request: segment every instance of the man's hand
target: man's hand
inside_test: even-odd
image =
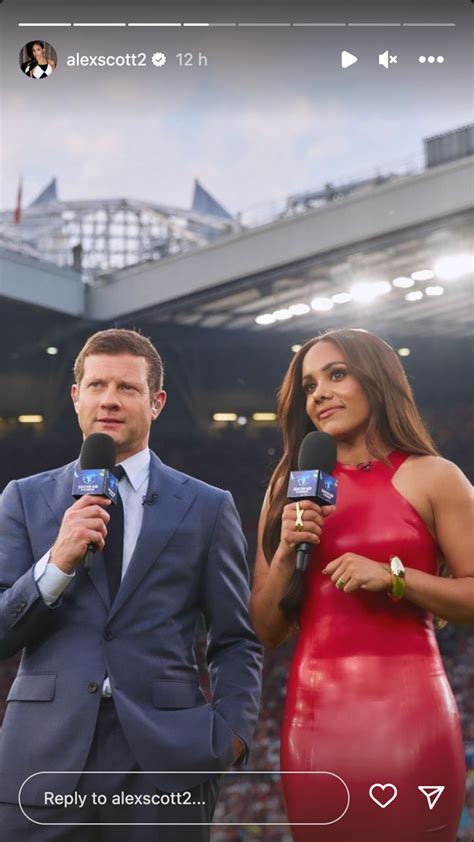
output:
[[[70,574],[82,561],[86,553],[89,544],[95,544],[99,550],[103,550],[107,533],[106,526],[110,519],[109,513],[102,507],[110,505],[111,501],[107,497],[86,495],[78,500],[65,512],[58,535],[50,554],[49,563],[53,563],[64,572]]]
[[[246,750],[246,746],[242,739],[234,734],[233,739],[233,761],[232,765],[234,766],[238,764],[242,760],[245,755]]]

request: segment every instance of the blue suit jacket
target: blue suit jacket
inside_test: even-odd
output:
[[[102,553],[95,554],[89,573],[81,567],[59,601],[49,608],[43,601],[33,575],[34,564],[55,542],[64,511],[70,506],[74,464],[8,484],[0,500],[0,657],[7,658],[24,648],[20,667],[7,699],[7,709],[0,737],[0,801],[16,802],[21,782],[38,771],[83,770],[93,736],[104,676],[108,674],[118,715],[128,742],[142,770],[153,770],[156,785],[162,789],[176,790],[176,776],[159,774],[166,770],[221,771],[232,762],[232,734],[238,734],[249,746],[257,717],[260,688],[261,651],[247,618],[248,572],[245,557],[245,540],[231,495],[165,466],[152,452],[148,494],[157,493],[156,504],[144,506],[142,527],[132,559],[112,606],[110,602]],[[195,625],[202,612],[208,629],[208,656],[213,702],[208,704],[199,686],[193,647]],[[23,803],[40,804],[46,776],[36,776],[29,781],[23,792]],[[74,790],[79,775],[48,776],[48,789],[65,793]],[[194,785],[207,776],[179,776],[181,789]]]

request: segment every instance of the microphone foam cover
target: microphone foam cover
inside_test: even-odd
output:
[[[319,469],[328,474],[332,474],[336,461],[337,452],[336,439],[327,433],[317,431],[313,431],[306,435],[301,444],[298,457],[298,469],[303,471]]]
[[[110,435],[103,433],[92,433],[84,440],[80,455],[80,466],[82,470],[93,469],[104,469],[111,470],[115,467],[116,459],[116,451],[115,442]]]

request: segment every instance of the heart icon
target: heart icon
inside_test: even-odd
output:
[[[397,797],[398,791],[394,784],[388,783],[383,785],[379,783],[372,785],[369,791],[370,798],[381,808],[385,808]],[[378,796],[373,793],[376,791],[378,792]]]

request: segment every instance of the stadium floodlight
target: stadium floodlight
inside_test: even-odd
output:
[[[268,313],[257,316],[255,320],[257,324],[265,325],[272,324],[276,321],[275,315]]]
[[[405,300],[412,302],[415,301],[421,300],[423,297],[423,292],[418,290],[419,291],[413,291],[405,295]]]
[[[474,257],[467,254],[459,254],[459,255],[443,257],[437,260],[434,265],[434,273],[440,278],[446,280],[454,280],[473,271],[474,271]]]
[[[253,420],[257,422],[274,422],[278,419],[276,413],[272,412],[255,412],[252,416]]]
[[[426,295],[431,296],[438,296],[443,294],[445,289],[441,286],[430,286],[425,288]]]
[[[385,281],[381,281],[379,282],[363,282],[355,284],[351,289],[351,293],[354,300],[360,302],[370,302],[379,295],[384,294],[391,291],[391,284]]]
[[[311,301],[311,306],[313,310],[318,311],[327,311],[331,310],[334,306],[334,302],[329,298],[320,297],[322,298],[316,298]]]
[[[302,345],[298,344],[294,344],[293,346],[292,344],[291,350],[295,353],[297,353],[302,347]]]
[[[32,415],[23,414],[17,417],[20,423],[43,423],[43,416],[38,414],[39,415]]]
[[[237,424],[240,426],[244,426],[248,423],[248,419],[244,416],[239,416],[237,419]]]
[[[399,288],[409,288],[415,285],[415,281],[411,278],[403,276],[399,276],[392,281],[392,286]]]
[[[416,271],[411,274],[411,278],[416,281],[425,281],[430,280],[434,277],[434,273],[432,270],[424,269]]]
[[[298,304],[292,305],[288,308],[291,314],[296,316],[301,315],[305,315],[310,312],[311,307],[310,309],[309,305],[302,303]]]
[[[238,415],[235,413],[217,412],[213,414],[213,420],[217,422],[232,422],[237,421]]]
[[[289,309],[284,308],[279,310],[273,312],[273,314],[274,318],[278,321],[283,321],[292,318],[292,314]]]
[[[57,355],[58,353],[58,348],[53,346],[50,346],[46,348],[46,353],[49,355]]]
[[[411,351],[408,347],[402,347],[398,349],[397,352],[401,357],[406,357],[410,355]]]
[[[331,296],[331,300],[336,304],[339,304],[346,303],[352,300],[352,296],[350,293],[344,292],[340,292],[342,293],[338,293]]]

